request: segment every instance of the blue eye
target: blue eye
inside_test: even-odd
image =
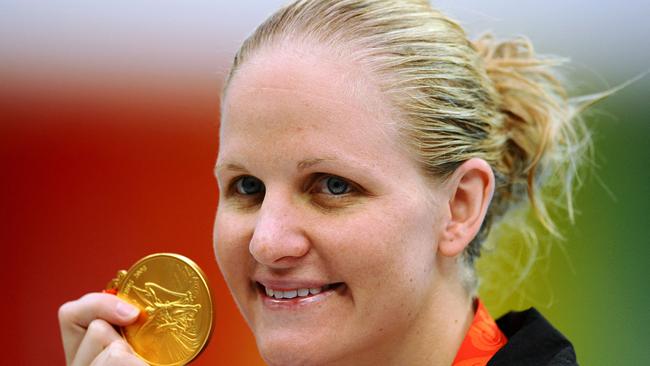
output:
[[[251,195],[258,194],[264,191],[265,187],[262,181],[254,177],[250,176],[243,176],[238,179],[235,183],[235,188],[238,193],[244,195]]]
[[[334,195],[339,195],[347,193],[350,191],[350,187],[348,183],[344,180],[338,177],[332,176],[326,179],[326,186],[330,193]]]

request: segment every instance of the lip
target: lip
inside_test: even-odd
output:
[[[254,286],[258,295],[262,301],[264,307],[270,310],[297,310],[305,308],[315,304],[321,303],[336,293],[341,293],[346,287],[345,283],[341,282],[332,283],[328,283],[320,281],[292,280],[260,279],[254,282]],[[293,290],[301,288],[321,288],[327,285],[333,285],[332,288],[328,289],[317,294],[312,294],[305,297],[296,297],[289,299],[277,299],[273,297],[269,297],[265,292],[264,287],[281,291]]]
[[[275,290],[285,291],[289,290],[293,290],[301,288],[320,288],[329,284],[334,284],[334,282],[330,283],[322,281],[304,280],[292,279],[286,280],[282,280],[270,278],[261,278],[257,279],[252,279],[257,283],[265,287]]]

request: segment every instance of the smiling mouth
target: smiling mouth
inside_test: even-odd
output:
[[[269,288],[258,282],[256,282],[258,290],[262,296],[276,300],[287,300],[307,298],[333,291],[334,291],[344,286],[343,282],[328,284],[324,286],[316,288],[300,288],[284,290]]]

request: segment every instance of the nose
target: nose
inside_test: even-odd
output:
[[[271,267],[281,269],[295,266],[299,259],[306,255],[310,248],[310,242],[305,234],[302,220],[303,216],[298,208],[291,204],[290,200],[280,197],[271,197],[268,191],[260,208],[249,247],[250,253],[258,262]]]

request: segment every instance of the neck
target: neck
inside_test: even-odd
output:
[[[443,288],[438,293],[446,296],[435,296],[428,307],[429,311],[420,319],[416,321],[413,327],[403,340],[400,351],[393,354],[394,360],[386,364],[395,365],[433,365],[450,366],[472,322],[474,316],[473,301],[460,284],[457,288]]]

